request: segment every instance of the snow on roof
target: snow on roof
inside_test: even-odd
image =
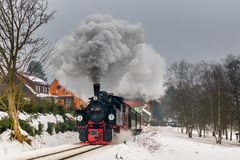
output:
[[[27,84],[24,85],[32,92],[32,93],[36,95],[37,93]]]
[[[142,109],[142,111],[151,116],[151,113],[145,109]]]
[[[24,74],[22,74],[23,76],[31,80],[31,81],[39,83],[44,85],[48,85],[48,83],[41,79],[35,76]]]
[[[33,90],[29,85],[25,84],[26,87],[35,95],[40,98],[49,97],[53,97],[53,95],[44,93],[38,93]]]
[[[49,97],[54,97],[50,94],[42,93],[38,93],[36,96],[40,98]]]

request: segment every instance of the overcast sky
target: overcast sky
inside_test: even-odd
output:
[[[98,13],[111,14],[114,18],[128,21],[131,23],[136,23],[140,22],[144,25],[146,36],[146,42],[152,45],[155,50],[166,60],[169,65],[172,62],[184,59],[191,62],[196,62],[202,60],[211,60],[218,61],[226,57],[227,54],[231,53],[236,55],[240,55],[240,0],[49,0],[49,10],[56,10],[55,19],[45,26],[42,31],[47,40],[54,41],[70,34],[73,30],[87,16]]]

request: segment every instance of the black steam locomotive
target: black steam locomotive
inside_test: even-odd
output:
[[[100,91],[100,84],[94,84],[94,97],[90,98],[90,100],[87,106],[77,111],[77,125],[79,133],[79,137],[82,144],[111,144],[114,134],[115,133],[119,133],[123,130],[131,130],[135,134],[140,133],[141,131],[142,118],[140,114],[124,102],[124,97],[115,96],[104,91]]]

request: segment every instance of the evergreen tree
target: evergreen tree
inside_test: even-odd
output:
[[[27,72],[34,76],[35,76],[42,79],[46,81],[47,80],[46,75],[43,70],[43,67],[41,63],[37,61],[32,60],[29,65],[27,69]]]

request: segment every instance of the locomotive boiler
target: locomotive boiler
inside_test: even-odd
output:
[[[127,104],[125,102],[124,98],[119,96],[115,96],[104,91],[100,91],[100,84],[94,84],[94,96],[90,98],[88,104],[84,108],[77,110],[77,124],[79,135],[80,143],[87,144],[111,144],[115,133],[119,133],[123,130],[132,130],[133,134],[137,134],[141,132],[142,120],[141,114],[137,112]]]

